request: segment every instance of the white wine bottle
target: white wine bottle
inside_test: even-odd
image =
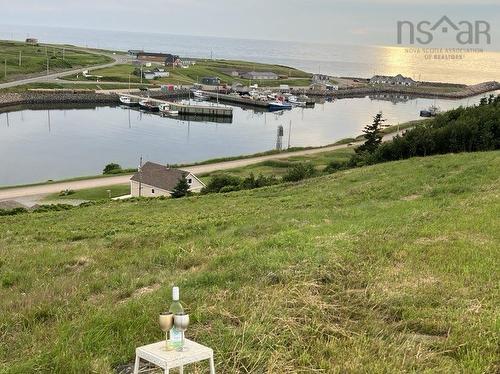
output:
[[[173,287],[172,292],[172,302],[168,311],[174,314],[180,314],[184,312],[184,310],[179,300],[179,287]],[[177,349],[182,348],[183,340],[183,332],[176,329],[174,324],[170,331],[170,339],[169,343],[172,348]]]

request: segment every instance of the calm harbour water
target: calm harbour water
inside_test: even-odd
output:
[[[500,80],[500,52],[452,53],[463,57],[462,59],[444,60],[426,59],[425,54],[399,47],[377,46],[362,46],[274,41],[209,37],[116,31],[90,30],[36,26],[22,26],[0,25],[0,39],[10,39],[23,40],[28,36],[36,36],[41,42],[66,43],[84,46],[119,50],[142,49],[150,51],[167,52],[189,57],[234,59],[281,64],[298,68],[314,73],[319,72],[336,76],[370,77],[376,74],[395,75],[399,73],[419,80],[461,83],[470,84],[493,80]]]
[[[62,109],[24,110],[0,114],[0,185],[13,185],[80,176],[100,174],[104,166],[110,162],[116,162],[125,167],[136,167],[140,156],[147,160],[163,163],[180,163],[206,160],[211,158],[255,153],[275,148],[278,125],[284,126],[283,146],[287,147],[291,120],[290,146],[318,146],[330,144],[340,139],[360,134],[362,129],[378,111],[382,111],[388,124],[392,125],[419,118],[419,110],[435,104],[444,110],[477,103],[480,97],[461,100],[414,99],[397,103],[365,97],[339,100],[316,105],[314,109],[294,109],[281,114],[256,112],[235,107],[232,123],[195,122],[157,116],[119,107],[100,107],[89,109]]]

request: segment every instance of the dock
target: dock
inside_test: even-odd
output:
[[[265,101],[256,100],[233,95],[222,94],[214,92],[208,91],[203,91],[203,93],[212,99],[216,99],[223,102],[233,103],[242,105],[258,107],[266,109],[270,108],[269,107],[269,102]]]
[[[188,116],[189,115],[219,117],[232,117],[233,113],[233,108],[224,106],[212,105],[196,105],[184,104],[151,97],[146,97],[137,95],[129,94],[120,94],[120,96],[125,96],[139,100],[143,100],[146,99],[150,101],[155,102],[159,104],[168,104],[171,110],[178,111],[180,115]]]

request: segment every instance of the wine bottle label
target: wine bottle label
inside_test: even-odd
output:
[[[175,327],[170,330],[170,340],[172,344],[178,343],[178,344],[182,342],[182,332],[177,330]]]

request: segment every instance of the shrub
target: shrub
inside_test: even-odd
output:
[[[327,173],[332,173],[349,168],[349,166],[347,162],[343,162],[335,160],[333,161],[332,161],[325,167],[323,171]]]
[[[122,169],[120,165],[115,163],[111,163],[106,165],[103,171],[103,174],[112,174],[117,173],[122,171]]]
[[[315,170],[312,164],[308,163],[297,163],[288,169],[287,173],[282,177],[283,181],[290,182],[294,182],[302,180],[314,176]]]
[[[220,192],[223,187],[228,186],[239,186],[241,182],[241,178],[232,175],[226,174],[219,174],[212,177],[210,181],[204,189],[203,187],[202,193],[216,193]]]

